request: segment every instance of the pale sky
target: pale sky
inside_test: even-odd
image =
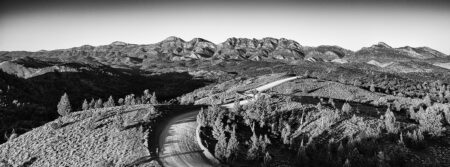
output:
[[[220,43],[231,37],[261,38],[265,37],[286,38],[295,40],[304,46],[335,45],[356,51],[362,47],[369,46],[383,41],[394,47],[399,47],[407,45],[415,47],[427,46],[450,55],[450,10],[449,3],[429,4],[417,3],[409,4],[404,1],[397,3],[384,3],[378,4],[366,1],[362,3],[354,1],[343,1],[340,5],[323,0],[319,4],[307,1],[299,2],[284,1],[278,2],[248,0],[244,2],[237,1],[227,2],[193,1],[185,0],[181,2],[143,1],[110,1],[99,1],[91,4],[85,0],[79,3],[75,1],[61,4],[56,1],[46,1],[42,3],[38,3],[22,5],[21,3],[1,4],[0,13],[0,50],[18,50],[35,51],[43,49],[47,50],[73,47],[87,44],[96,46],[108,44],[114,41],[121,41],[129,43],[142,44],[156,43],[170,36],[175,36],[188,40],[197,37],[203,38],[215,43]]]

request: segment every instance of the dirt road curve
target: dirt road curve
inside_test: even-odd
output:
[[[175,117],[170,120],[168,126],[167,125],[161,134],[159,146],[160,146],[159,155],[160,159],[164,166],[173,167],[208,167],[213,166],[211,162],[206,158],[197,144],[195,135],[195,131],[197,126],[196,117],[199,111],[195,111],[187,113]]]

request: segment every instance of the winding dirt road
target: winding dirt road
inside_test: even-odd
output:
[[[198,110],[176,116],[169,121],[169,123],[162,132],[160,136],[160,146],[159,155],[160,159],[164,166],[177,167],[209,167],[215,166],[204,156],[203,152],[197,144],[196,137],[196,128],[197,126],[196,117],[198,113]]]

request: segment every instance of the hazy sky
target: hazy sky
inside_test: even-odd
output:
[[[64,0],[34,0],[29,1],[19,0],[0,1],[0,50],[22,50],[35,51],[43,49],[47,50],[80,46],[85,44],[94,45],[102,45],[117,41],[140,44],[146,44],[158,42],[170,36],[176,36],[189,40],[195,37],[200,37],[216,43],[222,42],[231,37],[261,38],[265,37],[286,38],[295,40],[301,44],[309,46],[328,45],[338,45],[352,50],[356,50],[383,41],[392,46],[397,47],[408,45],[413,47],[428,46],[450,55],[450,3],[443,1],[421,1],[417,0],[379,1],[366,0],[360,1],[353,0],[289,1],[263,1],[251,0],[222,2],[217,0],[201,1],[203,0],[192,1],[188,0],[174,1],[112,0],[80,0],[76,1]]]

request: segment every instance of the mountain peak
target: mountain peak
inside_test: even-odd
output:
[[[164,41],[166,42],[171,41],[176,41],[185,42],[183,39],[175,36],[170,36],[163,40]]]
[[[372,46],[372,47],[387,48],[393,48],[387,44],[383,42],[378,42],[378,44]]]
[[[129,44],[121,41],[115,41],[113,42],[109,45],[120,46],[124,46]]]

